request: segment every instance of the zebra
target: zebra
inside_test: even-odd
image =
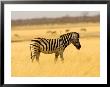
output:
[[[39,57],[41,52],[45,54],[50,54],[55,53],[55,57],[54,62],[56,63],[57,60],[59,55],[60,55],[61,61],[64,62],[63,53],[66,47],[72,43],[79,51],[81,47],[81,45],[79,39],[80,38],[79,33],[75,32],[69,32],[71,33],[64,34],[59,37],[60,38],[53,39],[39,38],[35,38],[31,40],[32,42],[32,44],[30,44],[31,55],[32,63],[35,57],[37,61],[39,64]]]

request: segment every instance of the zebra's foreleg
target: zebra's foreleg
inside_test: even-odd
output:
[[[60,56],[62,63],[64,63],[63,52],[62,53],[61,51]]]
[[[31,55],[32,63],[35,57],[35,55],[33,55],[32,57]]]
[[[57,53],[59,52],[55,53],[55,57],[54,62],[56,63],[58,59],[59,53]]]
[[[63,53],[64,51],[63,45],[61,45],[60,48],[59,52],[62,63],[64,63]]]

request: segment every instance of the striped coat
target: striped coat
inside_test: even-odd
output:
[[[59,54],[62,61],[64,60],[63,55],[63,53],[65,49],[68,45],[72,43],[75,47],[76,46],[77,49],[80,49],[81,46],[79,40],[79,34],[75,32],[69,32],[71,33],[64,34],[59,37],[60,38],[53,39],[39,38],[34,38],[32,41],[31,39],[32,43],[30,46],[31,54],[31,58],[33,62],[35,56],[36,58],[36,60],[39,61],[40,52],[44,53],[45,54],[50,54],[55,53],[55,63],[57,61]]]

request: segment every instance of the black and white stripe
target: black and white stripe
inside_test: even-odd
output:
[[[55,53],[55,63],[57,61],[59,54],[62,61],[64,60],[63,55],[63,53],[65,49],[68,45],[72,43],[77,49],[80,49],[81,47],[79,40],[79,34],[75,32],[69,32],[71,33],[64,34],[59,37],[60,38],[53,39],[39,38],[34,38],[32,41],[31,39],[32,43],[31,45],[30,43],[31,57],[32,61],[33,61],[35,56],[36,58],[36,60],[39,61],[40,52],[47,54],[50,54]]]

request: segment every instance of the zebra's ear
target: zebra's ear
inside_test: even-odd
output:
[[[79,32],[78,34],[77,32],[78,38],[80,38]]]
[[[80,36],[78,32],[75,34],[77,34],[77,38],[80,38]]]

